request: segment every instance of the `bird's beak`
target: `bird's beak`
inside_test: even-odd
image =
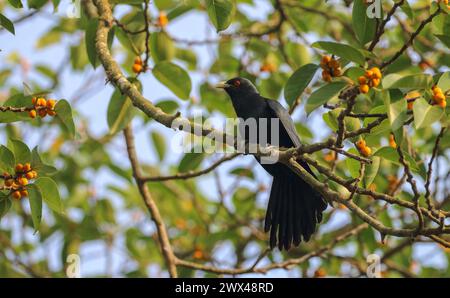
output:
[[[217,88],[219,88],[224,89],[229,87],[232,86],[224,81],[222,82],[220,82],[214,86]]]

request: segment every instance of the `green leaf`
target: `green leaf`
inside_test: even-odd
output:
[[[10,200],[9,196],[4,194],[5,193],[0,193],[0,219],[7,214],[12,205],[11,198]]]
[[[176,49],[175,48],[172,40],[165,31],[156,32],[151,35],[149,43],[150,45],[150,50],[155,63],[162,61],[168,60],[172,60],[176,53]]]
[[[166,151],[166,147],[165,138],[159,133],[155,131],[154,130],[151,134],[151,137],[155,148],[158,155],[160,161],[162,161],[164,159]]]
[[[4,27],[5,29],[14,35],[15,35],[15,30],[14,25],[11,20],[10,21],[7,17],[0,13],[0,26]]]
[[[15,140],[11,139],[9,141],[11,145],[11,149],[13,149],[14,154],[16,163],[20,163],[24,164],[30,162],[31,162],[31,152],[27,145],[21,141],[19,140]]]
[[[235,11],[235,6],[233,1],[229,0],[206,0],[206,6],[209,17],[211,21],[217,30],[217,32],[224,30],[231,24]]]
[[[447,71],[441,75],[437,84],[438,87],[442,89],[444,93],[448,90],[450,90],[450,71]]]
[[[366,165],[364,179],[362,180],[364,188],[365,187],[369,187],[375,178],[377,176],[380,164],[381,158],[377,156],[374,156],[371,158],[372,162],[372,163],[368,165]]]
[[[399,166],[402,166],[399,155],[396,149],[395,149],[391,147],[383,147],[379,149],[372,155],[374,156],[378,156],[391,162]],[[405,160],[409,165],[410,169],[414,172],[422,176],[423,176],[423,174],[418,166],[416,162],[407,152],[403,151],[403,154],[405,158]]]
[[[117,88],[113,93],[110,100],[107,111],[107,122],[110,130],[110,134],[114,134],[124,129],[131,121],[135,115],[136,111],[130,99],[126,95],[122,95],[120,91]]]
[[[324,104],[330,100],[334,97],[339,94],[339,92],[347,86],[347,82],[333,82],[325,85],[313,92],[307,101],[305,109],[308,115],[317,108]]]
[[[6,146],[0,145],[0,170],[5,171],[11,173],[15,167],[16,164],[15,159],[14,153],[8,148]]]
[[[63,207],[57,185],[51,178],[47,177],[40,177],[35,181],[35,185],[37,185],[42,195],[43,200],[44,200],[49,207],[49,208],[58,213],[63,213]]]
[[[49,176],[53,175],[57,172],[56,168],[50,165],[45,164],[41,159],[41,158],[38,152],[38,146],[34,147],[31,153],[31,165],[33,169],[37,171],[40,176]]]
[[[90,19],[88,22],[85,35],[85,39],[87,54],[89,60],[94,69],[97,67],[99,62],[97,58],[97,54],[95,46],[96,34],[96,33],[98,26],[98,19]]]
[[[21,0],[8,0],[8,1],[12,7],[13,6],[15,8],[23,8],[23,4],[22,4]]]
[[[356,63],[362,66],[365,64],[365,58],[361,51],[351,46],[344,44],[332,42],[320,41],[312,44],[312,46],[323,50],[329,53]]]
[[[292,105],[295,101],[302,93],[311,81],[315,74],[319,66],[315,64],[306,64],[297,69],[291,76],[288,80],[284,88],[284,95],[286,100],[289,105]]]
[[[407,104],[405,100],[399,100],[391,104],[389,100],[390,99],[386,100],[386,104],[388,107],[387,112],[388,118],[390,122],[391,128],[394,131],[398,129],[403,126],[404,123],[408,117],[407,112]]]
[[[191,91],[192,85],[191,80],[187,72],[182,68],[177,65],[170,62],[164,61],[156,64],[153,69],[153,73],[156,78],[163,84],[168,88],[177,96],[182,99],[188,99]]]
[[[434,35],[446,46],[450,48],[450,37],[449,35],[445,35],[438,34]]]
[[[199,167],[205,156],[203,153],[197,153],[189,152],[191,153],[186,153],[180,162],[178,167],[178,171],[182,173],[197,169]]]
[[[360,162],[352,158],[347,158],[346,160],[346,164],[352,178],[358,178],[361,165]],[[359,154],[355,148],[351,148],[347,151],[350,153],[352,153],[356,155],[360,155]]]
[[[383,84],[384,88],[389,89],[405,89],[410,90],[415,89],[413,90],[422,89],[427,89],[431,87],[432,81],[432,76],[427,74],[414,74],[416,75],[411,75],[403,77],[397,80],[392,83],[387,80],[383,80]],[[387,84],[385,84],[385,81],[387,81]]]
[[[433,106],[429,105],[425,99],[420,98],[415,101],[413,106],[414,122],[416,129],[422,128],[423,127],[430,126],[441,118],[444,113],[444,110],[438,106]]]
[[[358,39],[362,45],[363,45],[370,41],[374,38],[375,34],[376,24],[376,18],[369,18],[366,11],[367,9],[367,5],[364,0],[355,0],[352,13],[352,25]]]
[[[32,218],[33,224],[36,231],[39,230],[40,222],[41,224],[42,214],[42,195],[40,190],[37,185],[31,184],[27,186],[28,195]]]
[[[60,119],[64,126],[67,130],[72,139],[75,135],[75,127],[73,119],[72,110],[70,105],[66,100],[62,99],[58,100],[56,106],[55,105],[56,116]]]

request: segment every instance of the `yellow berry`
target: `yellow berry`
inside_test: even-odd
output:
[[[366,84],[362,84],[364,85],[360,85],[359,89],[361,93],[365,93],[364,94],[369,92],[369,86]]]
[[[36,114],[36,110],[32,109],[34,110],[30,110],[28,114],[29,114],[29,117],[33,119],[36,118],[37,112]]]
[[[165,12],[163,11],[162,10],[159,14],[158,19],[158,25],[161,27],[165,27],[167,25],[169,21],[167,16]]]
[[[444,94],[440,93],[437,93],[433,95],[433,99],[437,104],[441,104],[439,103],[445,100],[445,98]]]
[[[46,106],[46,100],[43,98],[38,98],[37,103],[36,102],[37,106]]]
[[[34,171],[29,172],[32,173],[33,177],[33,178],[37,178],[38,175],[36,171],[32,170]]]
[[[16,199],[20,199],[21,198],[21,194],[20,191],[14,191],[12,194],[13,198]]]
[[[370,156],[372,151],[371,150],[369,147],[365,146],[360,149],[360,153],[365,157],[369,157]]]
[[[52,99],[48,99],[50,100],[47,100],[46,107],[49,109],[54,109],[54,108],[56,104],[56,100]]]
[[[444,100],[439,103],[439,105],[441,108],[445,108],[447,103],[446,102],[445,98]]]
[[[443,93],[441,88],[436,86],[433,86],[432,90],[434,94]]]
[[[18,179],[18,183],[23,186],[28,185],[28,179],[24,177]]]
[[[373,74],[373,78],[377,79],[381,79],[382,75],[380,69],[377,67],[373,67],[371,70]]]
[[[356,147],[360,149],[366,146],[366,144],[365,140],[358,140],[356,143]]]
[[[372,78],[373,74],[373,71],[369,70],[366,70],[365,72],[365,76],[368,78]]]
[[[31,171],[27,173],[26,174],[26,178],[30,180],[34,178],[34,176],[32,172]]]
[[[372,83],[373,87],[377,87],[380,83],[380,79],[374,78],[373,80],[372,78]]]

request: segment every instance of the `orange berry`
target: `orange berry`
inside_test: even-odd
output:
[[[33,178],[37,178],[38,175],[36,171],[32,170],[34,171],[29,172],[32,173],[33,177]]]
[[[333,59],[332,58],[328,64],[330,68],[339,68],[340,66],[339,62],[337,60]]]
[[[314,277],[317,278],[325,277],[326,276],[326,272],[325,269],[321,268],[317,269],[314,273]]]
[[[142,72],[143,67],[141,66],[143,65],[138,64],[134,64],[132,68],[133,72],[137,74],[141,72]]]
[[[21,190],[20,193],[21,197],[28,197],[28,191],[26,190]]]
[[[322,73],[322,77],[324,81],[329,82],[332,80],[331,74],[327,71],[325,69]]]
[[[414,101],[408,101],[407,104],[407,109],[409,110],[413,110]]]
[[[39,116],[42,118],[43,118],[47,115],[47,111],[44,109],[42,109],[38,111]]]
[[[361,155],[363,155],[365,157],[369,157],[371,155],[372,151],[369,147],[365,146],[361,148],[360,151]]]
[[[395,149],[396,147],[397,149],[397,144],[396,144],[394,135],[391,133],[389,136],[389,143],[391,147]]]
[[[142,65],[143,63],[142,64],[142,59],[138,56],[136,56],[134,60],[134,64],[137,64]]]
[[[358,140],[355,145],[356,145],[356,147],[360,149],[366,146],[366,144],[365,140],[364,140],[360,139],[362,140]]]
[[[31,169],[31,164],[29,163],[27,163],[23,166],[23,170],[26,172],[30,171]]]
[[[377,67],[373,67],[371,70],[373,74],[373,78],[377,79],[381,79],[382,75],[380,69]]]
[[[53,110],[48,110],[47,113],[49,116],[55,116],[56,114],[57,113]]]
[[[13,198],[16,199],[20,199],[21,198],[21,194],[20,191],[14,191],[12,194]]]
[[[435,85],[435,86],[432,87],[432,90],[434,94],[443,93],[441,88]]]
[[[333,71],[333,76],[337,77],[341,75],[342,73],[341,69],[339,68],[335,68]]]
[[[445,108],[447,104],[445,98],[443,101],[439,103],[439,105],[441,108]]]
[[[47,100],[46,107],[49,109],[54,109],[54,108],[56,104],[56,100],[52,99],[48,99],[50,100]]]
[[[367,84],[363,84],[362,86],[361,84],[359,88],[360,92],[365,94],[369,92],[369,86]]]
[[[165,12],[163,11],[162,10],[159,14],[158,19],[158,25],[162,27],[165,27],[168,23],[169,21],[167,16]]]
[[[29,117],[33,119],[36,118],[37,112],[36,114],[36,110],[32,109],[34,110],[30,110],[28,114],[29,114]]]
[[[23,164],[19,163],[18,163],[15,168],[15,171],[18,172],[22,172],[24,167]]]
[[[37,98],[36,97],[32,97],[32,104],[35,105],[37,101]]]
[[[365,76],[368,78],[372,78],[373,74],[373,71],[369,70],[366,70],[365,72]]]
[[[366,77],[364,76],[360,76],[358,79],[359,84],[361,85],[365,85],[367,81]]]
[[[27,172],[25,177],[30,180],[34,178],[34,176],[32,172],[28,172],[28,174]]]
[[[197,250],[196,248],[193,254],[193,258],[196,259],[202,259],[204,255],[202,251],[202,250],[197,248]]]
[[[321,60],[321,63],[325,64],[325,65],[329,63],[332,59],[330,56],[323,56]]]
[[[445,100],[445,95],[442,93],[435,93],[433,96],[433,100],[438,104],[439,104],[443,101]]]
[[[38,98],[37,101],[37,106],[46,106],[46,100],[43,98]]]
[[[380,83],[380,79],[374,78],[373,80],[372,78],[372,83],[373,87],[377,87]]]
[[[13,185],[14,181],[13,179],[6,179],[4,183],[6,187],[11,187]]]
[[[18,183],[23,186],[28,185],[28,179],[24,177],[18,179]]]

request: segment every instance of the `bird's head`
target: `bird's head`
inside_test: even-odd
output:
[[[258,94],[258,92],[256,88],[252,83],[250,80],[243,78],[237,77],[224,82],[222,82],[216,85],[217,88],[221,88],[225,90],[232,98],[236,96],[243,97],[254,94]]]

